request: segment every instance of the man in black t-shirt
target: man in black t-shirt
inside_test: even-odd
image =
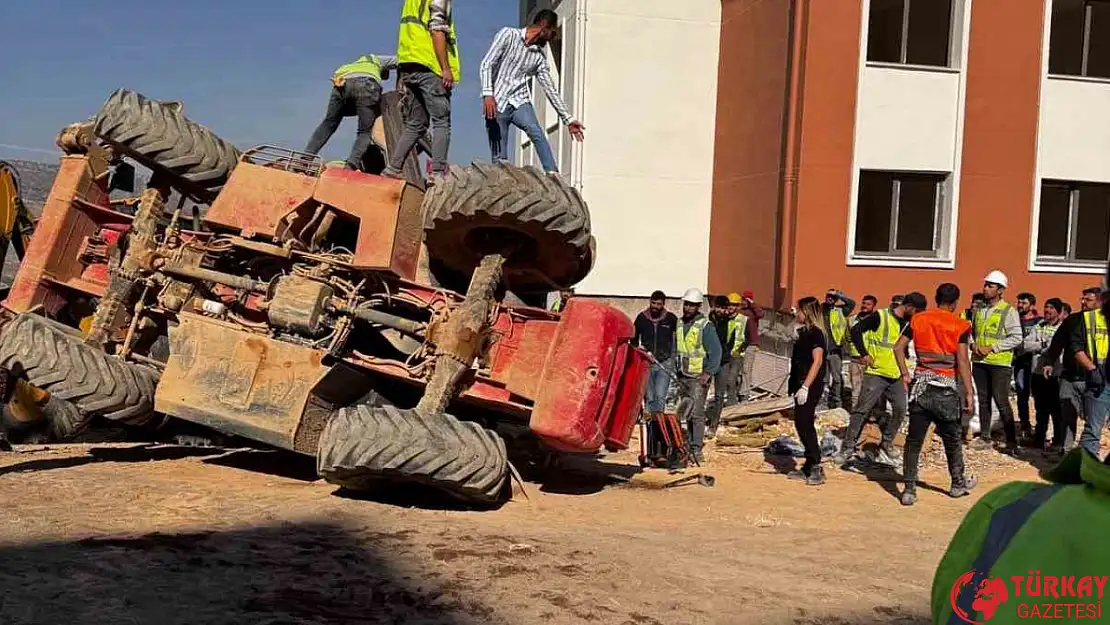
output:
[[[661,444],[663,438],[658,429],[658,421],[656,417],[664,412],[672,375],[667,372],[674,370],[673,357],[676,330],[678,321],[676,315],[666,310],[666,296],[663,291],[657,290],[651,294],[648,308],[638,314],[634,322],[635,332],[632,345],[646,350],[654,356],[655,360],[651,365],[645,395],[646,410],[653,417],[650,421],[654,441]],[[660,455],[658,448],[650,451],[652,456]]]

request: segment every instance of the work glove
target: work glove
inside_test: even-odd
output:
[[[1105,388],[1106,384],[1103,374],[1100,368],[1095,368],[1095,369],[1088,371],[1086,375],[1086,390],[1095,397],[1100,396]]]
[[[808,400],[808,395],[809,391],[808,387],[803,386],[797,390],[794,396],[796,405],[804,405]]]

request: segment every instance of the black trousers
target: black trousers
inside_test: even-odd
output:
[[[930,423],[935,424],[937,433],[942,439],[953,487],[965,485],[960,403],[959,396],[955,389],[939,387],[926,387],[909,405],[909,425],[904,452],[903,476],[908,490],[915,489],[918,476],[920,453],[925,440]]]
[[[992,413],[991,403],[992,399],[998,407],[1003,423],[1007,445],[1017,445],[1016,427],[1012,407],[1008,398],[1010,385],[1013,373],[1011,367],[976,363],[973,366],[973,377],[978,393],[979,421],[981,428],[980,437],[989,441],[991,437]]]
[[[1053,426],[1054,437],[1062,442],[1064,438],[1061,434],[1065,429],[1059,394],[1060,392],[1058,378],[1034,374],[1031,380],[1031,388],[1034,402],[1036,423],[1034,436],[1037,443],[1042,445],[1046,439],[1050,421]]]
[[[815,413],[824,391],[824,381],[809,387],[807,402],[802,405],[796,405],[794,409],[794,422],[798,436],[805,450],[805,461],[801,470],[808,475],[809,471],[821,463],[821,451],[815,423]]]

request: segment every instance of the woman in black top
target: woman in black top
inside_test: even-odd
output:
[[[797,433],[805,449],[805,461],[800,471],[793,471],[787,476],[793,479],[805,480],[808,485],[819,485],[825,483],[825,477],[821,464],[821,452],[815,424],[815,413],[817,405],[824,391],[825,381],[825,369],[824,365],[827,343],[823,321],[824,317],[818,300],[813,297],[799,299],[795,313],[797,321],[801,327],[798,337],[793,346],[788,391],[795,399],[794,418]]]

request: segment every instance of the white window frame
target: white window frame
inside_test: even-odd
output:
[[[1078,235],[1078,225],[1080,186],[1085,185],[1093,185],[1110,186],[1108,183],[1100,183],[1064,180],[1047,179],[1040,182],[1041,192],[1038,197],[1043,197],[1043,189],[1045,185],[1049,184],[1068,188],[1068,210],[1067,247],[1064,256],[1043,256],[1039,254],[1037,247],[1033,248],[1034,263],[1040,268],[1057,268],[1062,267],[1077,268],[1084,267],[1099,272],[1104,271],[1110,256],[1110,239],[1108,239],[1106,251],[1107,257],[1101,260],[1076,259],[1076,250]],[[1036,243],[1039,248],[1040,224],[1040,212],[1038,209],[1033,227],[1036,232]]]
[[[963,64],[965,48],[964,39],[964,24],[970,8],[970,0],[951,0],[947,63],[943,65],[912,64],[907,62],[910,7],[913,1],[928,2],[934,0],[905,0],[905,9],[902,16],[901,44],[899,53],[900,61],[872,61],[867,59],[870,36],[870,15],[871,3],[867,0],[863,17],[864,23],[864,37],[862,38],[861,55],[868,66],[918,69],[928,71],[942,71],[959,72]]]
[[[1091,38],[1092,3],[1100,3],[1110,5],[1110,0],[1082,0],[1084,8],[1084,20],[1082,36],[1082,42],[1080,74],[1072,74],[1045,73],[1049,76],[1056,78],[1091,81],[1096,82],[1110,82],[1110,77],[1104,76],[1089,76],[1088,71],[1090,44]],[[1047,0],[1045,34],[1043,49],[1047,51],[1044,62],[1045,67],[1048,68],[1051,55],[1051,41],[1053,10],[1056,0]]]
[[[856,258],[874,258],[883,259],[890,258],[921,259],[935,261],[944,255],[945,224],[951,203],[949,197],[952,177],[950,173],[940,172],[899,171],[864,170],[860,172],[867,171],[889,175],[894,178],[891,185],[892,193],[890,200],[891,217],[887,241],[887,248],[886,252],[860,251],[856,249],[856,235],[854,226],[851,235],[851,254]],[[911,175],[943,176],[936,184],[936,194],[933,213],[934,225],[932,251],[920,250],[901,250],[897,248],[897,237],[901,206],[901,181],[898,177]],[[855,207],[858,211],[858,190]]]

